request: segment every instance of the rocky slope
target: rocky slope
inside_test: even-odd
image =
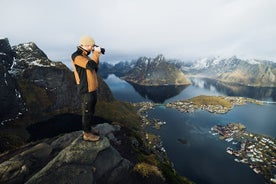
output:
[[[136,64],[133,69],[126,73],[126,75],[122,77],[125,80],[129,82],[147,86],[152,86],[173,85],[186,85],[190,84],[190,82],[185,76],[183,72],[182,72],[173,65],[168,63],[164,57],[163,55],[160,55],[155,58],[151,58],[143,57],[138,59]]]
[[[133,170],[133,162],[127,159],[122,157],[118,151],[111,145],[121,145],[123,140],[119,140],[114,136],[114,132],[120,132],[120,127],[104,123],[96,126],[95,129],[99,130],[102,138],[96,142],[83,141],[81,135],[80,131],[65,134],[61,136],[35,143],[32,143],[22,148],[18,149],[14,155],[9,155],[1,158],[2,162],[0,165],[0,183],[10,184],[17,183],[35,184],[62,183],[80,183],[84,184],[89,183],[104,183],[108,184],[123,183],[165,183],[163,178],[158,176],[152,176],[145,178],[141,177],[138,173]]]

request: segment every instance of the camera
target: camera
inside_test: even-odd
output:
[[[105,53],[105,48],[100,47],[98,45],[94,45],[94,47],[99,47],[101,52],[104,56]]]

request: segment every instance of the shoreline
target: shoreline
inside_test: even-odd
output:
[[[245,126],[240,123],[230,123],[224,126],[220,125],[216,125],[211,128],[211,133],[215,136],[214,132],[220,135],[219,139],[229,142],[233,141],[232,145],[239,144],[237,150],[231,147],[227,147],[226,152],[235,157],[234,161],[249,165],[250,168],[257,174],[261,174],[268,183],[272,179],[274,174],[273,171],[276,167],[276,140],[271,137],[253,133],[247,131]]]
[[[253,103],[259,105],[263,105],[263,101],[242,97],[223,97],[219,96],[214,99],[219,98],[227,101],[232,105],[227,107],[220,104],[197,104],[192,101],[192,99],[184,100],[180,100],[166,104],[162,104],[150,102],[146,102],[132,103],[137,109],[137,113],[143,122],[142,126],[146,129],[146,127],[150,126],[153,128],[158,129],[162,126],[166,124],[166,122],[160,123],[161,121],[153,119],[149,119],[147,113],[150,110],[158,106],[161,106],[165,108],[174,108],[179,111],[185,113],[192,113],[198,109],[207,111],[211,113],[220,113],[220,114],[229,112],[233,108],[238,105],[244,105],[248,103]],[[235,161],[247,164],[252,161],[260,161],[260,159],[251,160],[250,158],[242,157],[239,152],[230,148],[225,151],[235,156]],[[269,174],[265,171],[264,167],[255,166],[257,164],[253,164],[249,165],[254,172],[258,174],[262,174],[266,181],[269,181],[269,179],[273,179],[273,174]],[[240,140],[232,137],[233,133],[230,136],[226,134],[223,136],[218,132],[213,132],[211,134],[216,135],[220,134],[222,136],[219,138],[229,142],[233,141],[232,144],[236,146],[243,145]],[[159,150],[162,149],[166,155],[166,151],[163,148],[161,140],[157,140],[156,144],[159,148]],[[265,164],[267,165],[265,167],[276,168],[276,160],[274,155],[273,160],[274,165]],[[275,153],[276,147],[276,143],[273,139],[269,141],[274,143],[270,146]],[[266,141],[266,137],[265,140],[259,137],[254,139]],[[257,134],[250,133],[246,133],[250,136]],[[241,129],[243,130],[246,128],[241,125]],[[265,163],[262,160],[260,163]],[[265,162],[266,164],[270,162]]]

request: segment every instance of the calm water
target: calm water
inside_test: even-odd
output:
[[[164,146],[170,159],[174,164],[175,168],[180,174],[188,177],[197,183],[209,184],[218,184],[223,183],[227,184],[240,183],[250,183],[255,184],[264,183],[263,178],[252,171],[249,166],[244,164],[235,162],[234,157],[226,153],[226,147],[230,146],[235,147],[230,143],[221,140],[209,133],[210,128],[217,124],[226,124],[230,122],[239,122],[245,124],[248,130],[257,133],[266,134],[276,138],[276,117],[274,114],[276,111],[276,104],[266,104],[262,106],[252,104],[248,104],[243,106],[238,106],[226,114],[222,115],[214,114],[199,110],[193,113],[181,113],[176,110],[157,107],[149,112],[149,117],[160,119],[168,123],[159,130],[150,130],[161,136]],[[167,89],[151,89],[139,88],[119,79],[115,75],[111,75],[105,80],[118,100],[132,102],[151,101],[161,103],[166,103],[182,99],[186,99],[200,95],[244,96],[267,101],[276,102],[275,89],[271,88],[257,88],[238,86],[231,86],[205,79],[193,79],[192,85],[178,88],[169,85]],[[182,139],[187,140],[187,144],[183,144],[177,140]]]

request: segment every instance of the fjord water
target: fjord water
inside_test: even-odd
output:
[[[223,183],[227,184],[238,183],[251,183],[255,184],[264,183],[262,176],[255,173],[245,164],[235,162],[233,156],[226,153],[226,148],[229,146],[234,148],[236,146],[231,143],[226,142],[211,134],[210,131],[211,127],[217,124],[225,125],[231,122],[239,122],[246,126],[248,131],[261,134],[265,134],[275,138],[276,134],[276,104],[264,104],[262,106],[250,103],[242,106],[237,106],[229,112],[225,114],[215,114],[204,111],[198,110],[192,113],[182,113],[174,109],[164,108],[164,106],[159,106],[148,112],[149,118],[155,118],[167,122],[160,130],[151,129],[149,130],[160,136],[168,156],[173,163],[175,168],[180,174],[189,178],[197,183],[212,184],[216,184]],[[240,86],[230,86],[206,79],[192,79],[192,85],[185,87],[174,96],[167,96],[168,98],[164,100],[164,91],[160,90],[155,90],[157,94],[146,94],[147,90],[143,89],[137,90],[137,88],[111,74],[105,81],[111,89],[115,97],[119,100],[131,102],[154,101],[152,102],[163,103],[171,102],[182,99],[188,99],[200,95],[243,96],[271,102],[275,102],[276,96],[275,89],[271,88],[256,88]],[[186,144],[179,142],[179,139],[185,140]],[[156,97],[150,100],[151,95]],[[168,87],[171,91],[175,88]],[[158,95],[161,99],[158,101]]]

